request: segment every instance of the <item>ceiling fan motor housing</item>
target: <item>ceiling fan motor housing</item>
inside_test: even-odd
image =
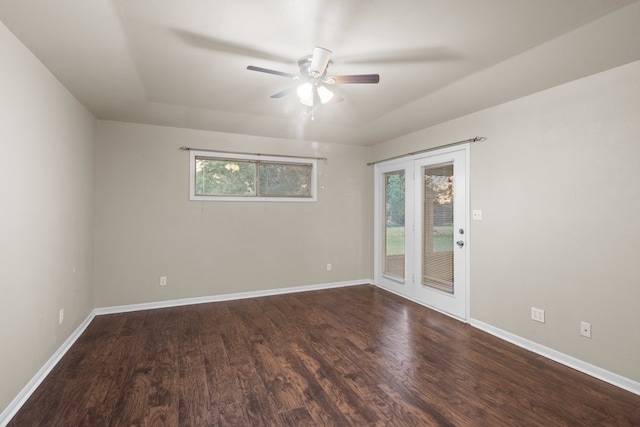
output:
[[[316,71],[314,72],[312,69],[312,55],[307,56],[303,57],[298,60],[298,64],[300,71],[300,76],[307,77],[311,79],[317,78],[321,78],[326,76],[328,67],[328,63],[324,70],[321,74]]]

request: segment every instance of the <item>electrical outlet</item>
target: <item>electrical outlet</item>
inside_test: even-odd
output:
[[[62,324],[64,320],[64,309],[60,309],[59,314],[59,324]]]
[[[586,322],[581,322],[580,331],[581,336],[583,336],[587,338],[591,338],[591,324]]]
[[[545,310],[533,307],[531,307],[531,319],[538,322],[545,323]]]
[[[160,286],[166,286],[167,284],[167,280],[166,276],[162,276],[161,278],[160,276]]]
[[[326,270],[329,272],[332,271],[332,266],[329,262],[326,266]]]
[[[472,219],[475,220],[482,220],[482,211],[480,210],[473,210],[472,213]]]

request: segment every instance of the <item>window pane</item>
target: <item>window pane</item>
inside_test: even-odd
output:
[[[265,197],[269,196],[284,197],[312,197],[311,191],[312,177],[312,164],[306,164],[268,163],[264,162],[259,162],[259,196]]]
[[[424,187],[424,220],[423,253],[423,273],[422,284],[445,291],[453,294],[454,287],[453,249],[454,245],[453,224],[453,197],[454,193],[453,178],[453,163],[423,167]]]
[[[195,184],[196,182],[195,191],[198,196],[214,195],[237,196],[255,196],[255,185],[256,163],[251,161],[238,160],[234,159],[214,159],[202,157],[196,157],[195,162]]]
[[[384,274],[400,278],[404,278],[405,266],[405,176],[404,171],[398,171],[385,174],[385,215],[384,262],[383,270]]]

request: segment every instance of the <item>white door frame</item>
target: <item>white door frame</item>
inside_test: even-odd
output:
[[[374,168],[374,284],[378,286],[465,322],[469,322],[470,316],[470,253],[471,241],[469,208],[470,144],[467,143],[389,161],[377,163]],[[421,285],[420,275],[416,245],[420,244],[417,238],[416,209],[416,193],[420,190],[415,183],[416,163],[420,160],[448,154],[454,152],[463,152],[464,160],[463,180],[456,185],[462,184],[464,188],[463,207],[464,217],[463,221],[465,234],[463,239],[465,243],[462,249],[456,247],[456,250],[463,251],[464,265],[464,314],[459,316],[442,310],[416,298],[416,288]],[[384,174],[399,170],[405,170],[405,228],[410,231],[405,231],[405,277],[404,281],[393,280],[382,273],[384,252],[383,235],[384,222],[383,215],[385,211],[384,202]]]

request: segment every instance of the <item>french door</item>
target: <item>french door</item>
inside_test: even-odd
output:
[[[417,156],[376,164],[376,182],[375,241],[376,253],[375,270],[376,284],[406,297],[463,320],[467,320],[469,311],[467,297],[468,292],[467,207],[467,182],[468,144]]]

